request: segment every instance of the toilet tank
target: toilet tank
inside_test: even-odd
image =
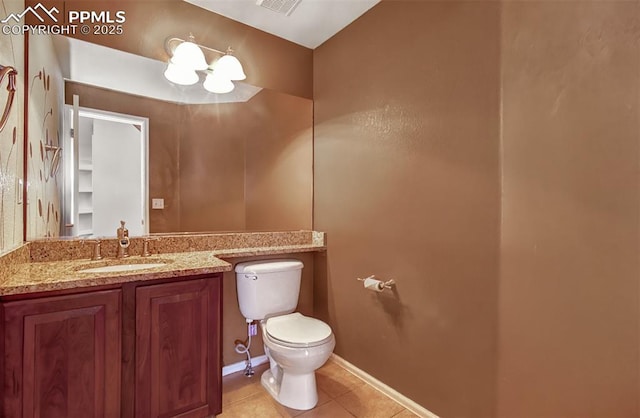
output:
[[[301,261],[293,259],[277,259],[275,260],[252,261],[237,264],[235,269],[238,299],[240,311],[247,320],[257,320],[293,312],[297,306],[300,288],[301,276],[303,265]]]

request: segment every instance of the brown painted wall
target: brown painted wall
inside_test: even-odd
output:
[[[500,4],[483,2],[425,2],[405,1],[380,3],[314,52],[314,151],[315,183],[314,228],[328,233],[328,255],[315,258],[315,313],[329,322],[337,336],[335,353],[443,417],[490,417],[495,415],[499,224],[499,66]],[[363,290],[356,278],[372,274],[397,280],[396,291],[379,294]]]
[[[639,416],[639,378],[640,178],[640,2],[436,2],[384,1],[315,52],[315,229],[328,231],[329,251],[315,259],[315,309],[337,331],[336,353],[443,417],[559,418],[570,417],[633,418]],[[373,273],[397,279],[397,293],[373,294],[364,292],[353,279]]]
[[[503,4],[502,27],[503,152],[503,211],[500,290],[499,389],[499,417],[603,417],[622,418],[638,416],[638,344],[639,216],[640,66],[640,2],[508,2]]]
[[[141,1],[56,1],[45,0],[40,3],[55,5],[61,10],[111,11],[113,17],[118,10],[126,11],[126,22],[122,24],[123,30],[122,35],[81,35],[79,29],[76,38],[165,62],[169,57],[165,49],[165,40],[172,37],[187,38],[191,32],[198,43],[219,50],[226,50],[227,46],[232,46],[238,59],[243,63],[248,83],[254,85],[308,98],[312,98],[312,50],[282,39],[180,0],[159,1],[155,0]],[[34,0],[26,3],[34,5],[39,2]]]

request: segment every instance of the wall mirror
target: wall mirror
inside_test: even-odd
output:
[[[131,228],[131,235],[151,233],[295,230],[312,228],[312,100],[240,83],[234,94],[227,96],[192,90],[202,86],[178,87],[162,77],[166,63],[58,35],[38,35],[29,38],[29,66],[27,166],[27,239],[77,235],[114,236],[118,223],[105,227],[80,228],[81,219],[67,216],[74,190],[68,187],[70,175],[87,182],[87,170],[72,173],[62,169],[51,175],[53,154],[48,149],[62,148],[62,167],[71,167],[70,143],[64,144],[69,122],[65,120],[65,105],[72,105],[74,95],[79,97],[78,106],[148,121],[147,168],[138,163],[132,171],[147,179],[132,178],[131,183],[144,184],[143,203],[138,205],[133,217],[114,204],[111,217],[125,220],[131,225],[141,225],[140,229]],[[132,151],[125,151],[119,143],[120,135],[112,132],[100,149],[116,156],[106,157],[109,172],[116,172],[124,160],[128,166],[145,159]],[[114,193],[119,187],[113,182],[92,183],[92,194],[114,203],[123,200]],[[73,216],[93,217],[86,198]],[[154,209],[150,203],[154,200],[163,203]],[[75,203],[80,204],[81,195],[78,190]]]

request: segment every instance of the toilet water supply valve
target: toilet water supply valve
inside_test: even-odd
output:
[[[254,375],[254,372],[251,361],[250,349],[252,336],[257,335],[257,324],[252,320],[247,320],[247,340],[243,341],[239,340],[235,340],[235,351],[240,354],[246,354],[247,356],[245,371],[244,372],[245,376],[250,377]]]

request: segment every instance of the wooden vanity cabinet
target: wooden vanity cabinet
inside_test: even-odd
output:
[[[1,326],[0,353],[1,386],[4,390],[0,395],[0,416],[7,418],[103,418],[206,417],[221,413],[221,274],[190,278],[169,279],[161,281],[128,283],[119,288],[4,302],[0,303]]]
[[[120,289],[88,293],[9,302],[2,305],[4,332],[3,417],[45,418],[66,417],[118,417],[120,412],[120,398],[121,318],[120,313],[121,293]]]
[[[136,291],[135,417],[207,417],[221,412],[220,309],[220,280],[201,279],[138,287]]]

